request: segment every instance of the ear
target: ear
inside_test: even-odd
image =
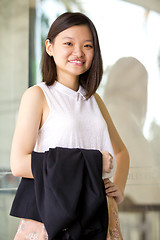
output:
[[[48,38],[45,43],[46,48],[46,52],[47,52],[49,56],[53,56],[53,53],[52,44]]]

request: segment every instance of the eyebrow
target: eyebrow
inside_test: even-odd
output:
[[[69,37],[65,36],[67,37],[63,37],[62,40],[66,39],[70,39],[73,40],[75,38]],[[93,44],[93,40],[86,40],[83,42],[92,42]]]

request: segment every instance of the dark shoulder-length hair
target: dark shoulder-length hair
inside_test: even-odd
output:
[[[58,34],[66,29],[76,25],[87,25],[92,33],[94,50],[94,55],[91,66],[87,71],[79,76],[79,82],[86,91],[86,97],[88,98],[92,96],[96,91],[100,83],[102,77],[103,71],[102,60],[98,37],[96,29],[94,25],[90,19],[85,15],[81,13],[76,13],[66,12],[58,17],[52,24],[49,31],[47,38],[48,39],[49,39],[51,43],[53,43],[55,38]],[[57,74],[56,67],[53,57],[49,56],[47,53],[45,47],[43,52],[41,65],[42,69],[42,79],[48,86],[53,84],[57,78]]]

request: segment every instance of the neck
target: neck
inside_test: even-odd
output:
[[[66,77],[62,76],[64,77],[58,76],[57,79],[57,81],[64,85],[65,86],[75,91],[78,91],[79,87],[79,77],[74,77],[68,76],[70,77]]]

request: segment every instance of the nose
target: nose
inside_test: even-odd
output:
[[[72,55],[79,57],[79,58],[84,56],[84,53],[82,48],[80,47],[82,46],[75,46],[72,53],[74,54]]]

